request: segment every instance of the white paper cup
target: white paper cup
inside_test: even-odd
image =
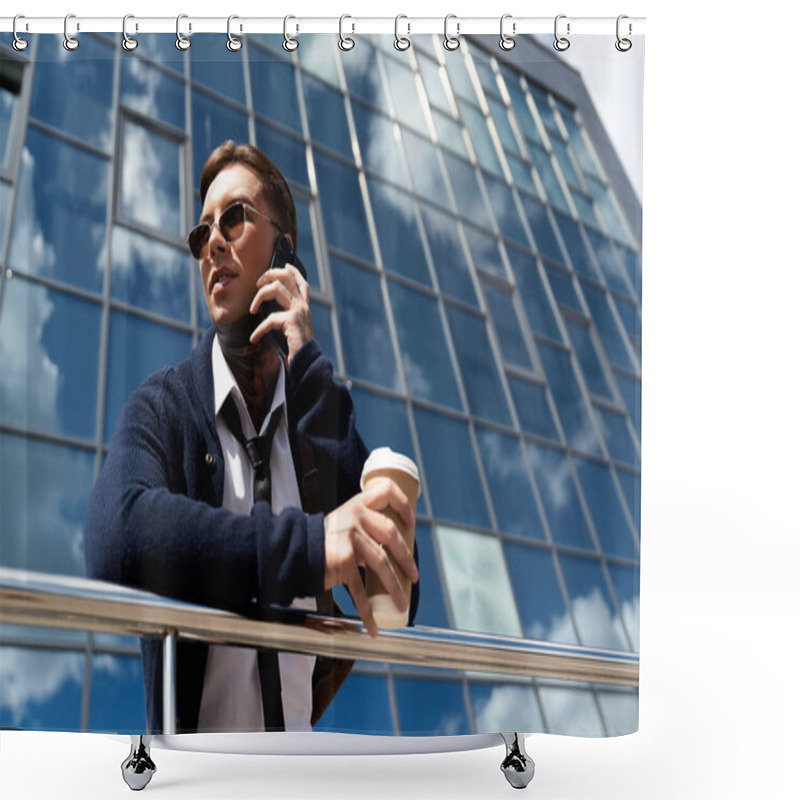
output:
[[[387,477],[397,484],[406,497],[414,513],[421,490],[418,469],[413,460],[386,447],[381,447],[371,452],[363,468],[361,480],[361,489],[366,490],[374,479]],[[397,607],[378,576],[371,568],[367,567],[366,574],[366,589],[370,606],[378,626],[384,628],[402,628],[408,625],[408,610],[402,612]],[[414,527],[405,525],[398,514],[392,508],[388,507],[380,512],[392,519],[410,550],[413,554],[415,532]],[[387,551],[391,564],[396,573],[406,595],[410,597],[411,583],[392,555]]]

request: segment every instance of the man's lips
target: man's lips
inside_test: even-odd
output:
[[[237,276],[234,270],[226,268],[220,268],[213,271],[210,280],[211,294],[213,295],[224,290]]]

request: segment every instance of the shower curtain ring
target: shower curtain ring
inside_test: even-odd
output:
[[[450,36],[448,33],[448,23],[450,19],[457,19],[456,14],[449,14],[445,17],[444,26],[444,35],[443,46],[449,51],[456,51],[460,46],[460,40],[457,38],[460,33],[460,22],[456,22],[456,36]]]
[[[191,40],[181,35],[180,26],[181,19],[188,18],[188,14],[179,14],[176,20],[176,48],[182,51],[187,50],[191,45]],[[189,30],[191,33],[191,22],[189,25]]]
[[[14,49],[21,52],[27,48],[29,43],[28,40],[18,36],[17,31],[17,21],[20,19],[25,19],[24,15],[19,14],[14,17],[12,26],[13,36],[13,41],[12,45]],[[26,31],[27,29],[27,22],[26,24]]]
[[[555,40],[553,45],[556,50],[563,52],[567,50],[570,46],[570,42],[568,38],[559,36],[558,28],[559,20],[568,18],[565,14],[560,14],[555,17],[554,28],[554,32]],[[567,21],[566,30],[567,37],[570,33],[571,24]]]
[[[343,33],[343,24],[345,19],[353,19],[349,14],[345,14],[340,17],[339,24],[339,39],[338,46],[343,51],[349,51],[353,49],[355,45],[354,39],[350,37],[345,37]],[[355,31],[355,24],[351,22],[351,27],[353,34]]]
[[[403,51],[408,50],[411,45],[410,37],[406,36],[399,36],[399,21],[402,19],[407,19],[406,15],[400,14],[395,19],[395,38],[394,47],[399,51]],[[410,23],[407,23],[407,32],[410,36]]]
[[[506,19],[512,18],[512,14],[505,14],[501,17],[500,24],[500,40],[499,47],[505,51],[509,51],[514,48],[516,43],[514,39],[504,33],[504,23]],[[512,22],[512,34],[516,36],[516,23]]]
[[[297,18],[291,15],[287,15],[284,19],[283,32],[284,38],[283,47],[286,51],[291,52],[295,51],[299,46],[299,41],[288,34],[288,24],[289,20],[294,20]],[[299,31],[299,26],[296,25],[296,32]]]
[[[616,27],[616,37],[615,48],[621,52],[626,52],[630,50],[632,46],[632,43],[630,39],[621,37],[621,21],[624,19],[629,19],[627,15],[621,15],[617,18]],[[632,35],[632,26],[630,22],[628,24],[628,35]]]
[[[75,14],[66,14],[64,22],[64,38],[63,47],[69,51],[73,51],[77,49],[79,45],[79,42],[77,38],[69,36],[68,31],[68,25],[69,19],[77,17]],[[79,31],[79,23],[76,23],[76,30]]]
[[[238,52],[242,47],[242,40],[234,37],[231,32],[231,22],[235,19],[239,19],[239,17],[235,15],[228,16],[227,27],[227,34],[228,40],[226,44],[227,49],[232,52]],[[243,27],[240,26],[240,33]]]
[[[138,46],[138,40],[127,35],[127,21],[130,19],[135,18],[133,14],[128,14],[123,17],[122,28],[123,39],[121,45],[127,51],[134,51]],[[138,22],[134,27],[138,32]]]

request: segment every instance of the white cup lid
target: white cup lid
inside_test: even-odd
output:
[[[418,498],[421,493],[421,489],[418,468],[412,459],[402,454],[392,451],[390,447],[380,447],[371,452],[363,467],[360,485],[363,492],[366,476],[374,471],[386,469],[394,469],[404,472],[414,478],[418,485]]]

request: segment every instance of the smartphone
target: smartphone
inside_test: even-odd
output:
[[[292,246],[289,237],[283,233],[276,242],[269,268],[281,268],[290,263],[299,270],[307,281],[307,272]],[[271,313],[275,311],[283,311],[282,307],[274,299],[263,303],[253,317],[256,321],[253,329]],[[273,330],[272,335],[278,346],[284,354],[288,354],[288,344],[283,334]]]

